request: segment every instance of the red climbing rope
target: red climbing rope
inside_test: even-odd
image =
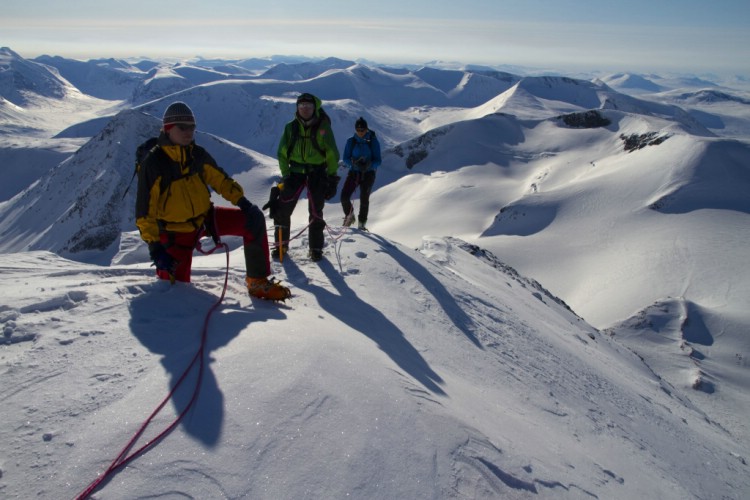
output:
[[[89,497],[103,482],[117,471],[154,446],[177,426],[190,409],[197,399],[204,372],[204,357],[209,321],[213,313],[223,301],[227,291],[229,272],[229,248],[227,244],[219,242],[212,250],[205,252],[200,249],[198,250],[207,255],[214,252],[220,247],[224,248],[226,255],[226,271],[223,289],[220,297],[209,310],[205,318],[202,331],[200,346],[190,363],[166,397],[162,401],[145,421],[105,471],[82,492],[77,496],[75,500],[83,500]],[[176,391],[194,367],[198,363],[198,375],[192,396],[186,406],[174,421],[152,439],[139,448],[129,454],[130,450],[156,416],[173,396]]]

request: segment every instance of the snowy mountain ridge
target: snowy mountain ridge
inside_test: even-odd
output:
[[[24,59],[7,47],[2,47],[0,51],[0,95],[6,100],[18,106],[27,105],[30,97],[39,96],[60,99],[76,89],[61,77],[55,69],[35,62]]]
[[[688,90],[665,91],[667,81],[648,74],[661,91],[630,96],[599,82],[561,76],[515,76],[492,71],[375,68],[363,64],[304,66],[311,79],[225,78],[218,60],[209,71],[172,64],[153,71],[181,88],[146,102],[106,101],[74,92],[63,98],[37,97],[23,107],[3,101],[0,152],[8,169],[31,180],[0,203],[0,270],[5,284],[0,315],[5,344],[0,346],[5,449],[0,454],[0,491],[11,496],[72,497],[101,471],[183,371],[199,346],[199,325],[222,289],[225,255],[196,256],[192,286],[157,283],[132,221],[134,184],[123,198],[132,175],[134,146],[157,131],[164,107],[180,98],[197,111],[198,141],[241,183],[251,201],[262,205],[278,175],[274,149],[299,91],[314,91],[325,100],[341,150],[356,117],[365,116],[383,144],[384,159],[373,194],[369,234],[342,228],[338,196],[326,205],[326,258],[319,266],[306,259],[305,212],[300,205],[292,222],[301,233],[283,263],[273,263],[274,275],[291,286],[295,298],[282,306],[250,301],[244,289],[240,243],[231,237],[228,297],[212,320],[199,403],[168,438],[101,487],[101,495],[131,498],[157,494],[212,498],[283,498],[356,496],[362,498],[687,498],[743,498],[747,492],[749,351],[747,299],[750,281],[744,250],[749,239],[750,113],[741,101],[681,98]],[[43,157],[42,144],[67,157],[31,178],[26,168]],[[164,426],[188,404],[190,390],[182,390],[157,421]]]

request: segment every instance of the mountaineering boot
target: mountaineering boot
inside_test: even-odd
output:
[[[265,277],[261,277],[255,278],[247,276],[246,281],[250,296],[266,300],[279,301],[284,301],[291,296],[290,290],[272,279],[270,280]]]
[[[323,253],[321,249],[310,249],[309,252],[309,256],[311,260],[315,262],[320,261],[323,257]]]
[[[349,227],[354,221],[355,217],[352,211],[351,213],[347,214],[344,219],[343,224],[345,227]]]
[[[284,245],[280,247],[278,246],[274,247],[271,252],[271,257],[277,260],[279,260],[281,255],[286,255],[288,252],[288,245]]]
[[[358,229],[365,231],[367,231],[367,229],[365,226],[366,221],[362,220],[360,220],[358,224]]]

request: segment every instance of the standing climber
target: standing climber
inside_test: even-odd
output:
[[[278,198],[272,214],[275,226],[275,245],[272,255],[277,258],[288,249],[290,233],[291,217],[304,188],[307,187],[309,220],[309,256],[314,261],[319,261],[323,255],[325,221],[323,217],[324,202],[335,196],[340,178],[337,174],[339,155],[329,118],[322,108],[320,99],[310,93],[303,93],[297,98],[295,118],[286,125],[279,144],[277,153],[282,179],[278,186]]]
[[[375,181],[377,169],[382,162],[379,142],[374,131],[370,130],[365,119],[361,116],[355,123],[355,134],[347,140],[344,152],[343,162],[349,169],[341,194],[341,202],[344,213],[344,226],[350,226],[356,219],[351,197],[356,188],[360,188],[360,205],[358,217],[358,228],[365,231],[369,213],[370,195]]]

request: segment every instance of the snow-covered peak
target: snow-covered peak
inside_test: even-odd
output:
[[[290,81],[296,81],[307,80],[319,76],[323,73],[332,69],[345,69],[353,65],[354,61],[348,61],[335,58],[329,58],[322,61],[291,63],[279,63],[262,74],[260,78]]]
[[[629,91],[656,92],[664,90],[664,88],[645,77],[641,75],[625,73],[618,73],[601,77],[601,81],[614,88]]]
[[[113,100],[124,100],[130,97],[134,89],[144,79],[144,73],[140,70],[123,61],[112,59],[81,61],[59,57],[41,56],[34,60],[57,69],[64,78],[79,90],[85,94],[102,99]]]
[[[61,99],[74,89],[57,71],[48,66],[25,59],[6,47],[2,47],[0,51],[0,96],[17,105],[22,106],[28,103],[29,97],[39,96],[48,98]]]

